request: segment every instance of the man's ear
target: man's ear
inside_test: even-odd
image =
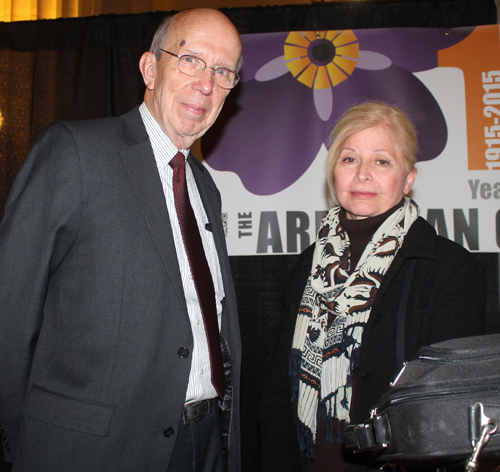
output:
[[[156,67],[156,58],[154,54],[150,52],[144,52],[140,59],[139,64],[139,68],[141,72],[144,82],[148,90],[153,90],[154,88],[155,77]]]

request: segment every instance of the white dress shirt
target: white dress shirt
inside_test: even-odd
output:
[[[181,232],[176,211],[172,184],[173,170],[168,163],[177,154],[178,150],[161,128],[152,115],[144,102],[138,108],[150,139],[163,188],[175,244],[187,307],[192,330],[194,344],[190,374],[186,396],[186,402],[218,397],[211,381],[211,370],[207,339],[200,306]],[[189,197],[197,222],[208,263],[214,283],[219,330],[221,325],[222,301],[224,297],[223,285],[219,261],[212,232],[205,229],[208,221],[191,168],[187,162],[186,169],[186,177]],[[190,150],[180,150],[187,158]]]

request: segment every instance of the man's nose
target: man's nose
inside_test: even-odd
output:
[[[211,95],[214,85],[214,79],[213,75],[214,71],[207,66],[203,72],[199,75],[196,78],[194,86],[196,90],[198,90],[205,95]]]

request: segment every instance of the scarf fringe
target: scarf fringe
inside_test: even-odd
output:
[[[310,429],[301,423],[299,423],[298,439],[299,441],[299,449],[305,451],[306,457],[309,460],[315,460],[315,446],[314,448],[315,440],[313,434]]]

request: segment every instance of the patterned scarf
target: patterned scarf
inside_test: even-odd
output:
[[[324,217],[318,232],[311,273],[306,284],[297,318],[292,348],[290,369],[293,382],[293,400],[298,400],[299,438],[300,449],[305,449],[308,459],[315,459],[314,446],[316,438],[317,423],[322,415],[327,419],[327,439],[333,443],[332,422],[335,418],[349,422],[353,374],[358,350],[361,344],[363,330],[368,320],[373,303],[384,276],[403,243],[404,238],[413,222],[418,218],[419,210],[417,205],[406,197],[404,204],[386,219],[377,230],[366,247],[354,271],[348,276],[350,257],[350,244],[347,232],[340,226],[339,217],[340,207],[335,207]],[[328,313],[336,317],[328,329]]]

